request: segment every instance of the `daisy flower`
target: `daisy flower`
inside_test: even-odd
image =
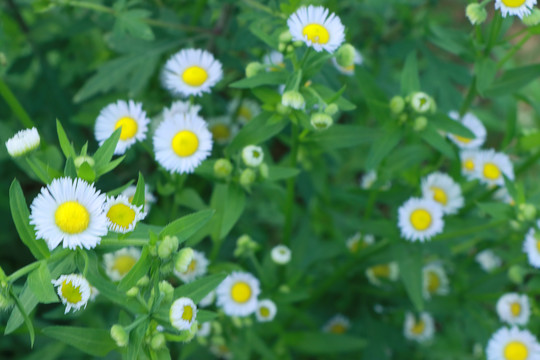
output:
[[[340,66],[337,61],[338,60],[334,57],[332,58],[332,62],[335,67],[340,73],[345,75],[350,76],[354,75],[355,65],[362,65],[363,61],[363,57],[359,51],[355,49],[353,64],[349,66],[345,67]]]
[[[197,312],[197,308],[193,301],[189,298],[185,297],[180,298],[175,300],[172,305],[170,309],[169,318],[172,326],[181,331],[184,330],[189,330],[193,324],[196,318]]]
[[[216,288],[217,300],[217,305],[222,308],[226,315],[231,316],[247,316],[255,312],[257,308],[257,298],[260,292],[259,280],[249,273],[243,272],[233,272]]]
[[[391,262],[389,263],[376,265],[366,269],[366,276],[371,284],[378,286],[382,285],[381,279],[385,279],[391,281],[396,281],[399,276],[399,268],[397,262]]]
[[[239,99],[235,99],[228,103],[228,113],[232,116],[236,115],[237,120],[244,125],[260,114],[261,110],[260,106],[256,101],[249,99],[243,99],[241,103]]]
[[[18,157],[26,154],[38,148],[40,144],[40,137],[37,130],[34,126],[33,128],[21,130],[9,139],[5,144],[8,152],[11,157]]]
[[[517,16],[521,19],[531,14],[532,10],[535,6],[537,4],[537,0],[495,0],[495,9],[500,9],[502,16],[505,17],[508,15]]]
[[[375,241],[375,237],[371,234],[367,234],[363,235],[359,232],[357,232],[346,241],[346,245],[350,252],[355,253],[356,253],[361,249],[363,249],[370,245],[372,245]]]
[[[258,146],[254,145],[249,145],[245,147],[244,147],[242,151],[242,158],[244,162],[247,166],[254,167],[258,167],[263,161],[264,157],[264,153],[262,148]]]
[[[540,234],[537,229],[533,227],[527,232],[523,246],[523,250],[527,255],[530,265],[536,268],[540,268]],[[540,227],[540,219],[537,223],[537,227]]]
[[[434,100],[427,94],[423,92],[417,92],[413,94],[412,94],[410,102],[412,107],[414,111],[418,113],[423,114],[429,111],[433,108]]]
[[[501,321],[505,322],[511,325],[525,325],[528,323],[530,315],[530,308],[528,296],[515,293],[507,293],[500,297],[496,305],[497,313]]]
[[[267,71],[278,71],[284,68],[285,68],[284,57],[282,53],[277,51],[273,51],[268,54],[264,56],[262,60],[263,64],[267,66]]]
[[[142,104],[129,100],[129,102],[120,100],[115,103],[110,104],[103,108],[98,116],[95,125],[95,136],[100,146],[111,136],[116,129],[121,128],[120,138],[115,149],[114,154],[119,155],[123,154],[137,141],[142,141],[145,139],[149,121],[144,110],[142,108]]]
[[[238,131],[238,126],[232,123],[232,120],[230,116],[220,116],[208,120],[208,128],[212,135],[212,137],[217,143],[221,145],[229,143],[234,137]]]
[[[503,327],[492,335],[487,345],[486,351],[486,355],[487,360],[535,360],[540,359],[540,346],[538,343],[536,338],[527,330],[521,330],[516,327],[509,328]]]
[[[186,114],[194,115],[198,115],[201,110],[201,106],[196,104],[192,104],[189,102],[180,101],[176,101],[172,103],[171,107],[163,109],[163,118],[166,119],[171,117],[175,117]]]
[[[204,322],[206,323],[198,324],[198,328],[197,335],[199,337],[206,337],[210,335],[211,331],[211,326],[210,322]]]
[[[280,265],[284,265],[290,262],[291,258],[291,251],[287,246],[283,245],[276,245],[271,251],[271,258],[273,262]]]
[[[258,322],[268,322],[273,320],[277,312],[277,308],[275,304],[272,300],[266,299],[262,300],[260,300],[257,305],[256,316]]]
[[[184,114],[174,117],[166,118],[157,128],[153,138],[153,142],[156,159],[165,169],[173,173],[192,173],[199,164],[209,156],[212,148],[212,136],[205,121],[197,115],[189,114]]]
[[[198,304],[199,307],[207,307],[211,305],[215,300],[216,298],[216,293],[214,289],[213,291],[209,292]]]
[[[444,227],[443,212],[442,207],[437,203],[430,199],[411,198],[399,208],[398,213],[399,218],[398,223],[402,237],[411,241],[418,241],[423,242],[442,232]]]
[[[425,299],[430,299],[432,295],[447,295],[449,291],[449,282],[446,274],[443,267],[440,264],[434,263],[424,266],[423,271],[423,294]]]
[[[483,150],[471,149],[469,150],[464,150],[460,152],[461,168],[461,174],[469,180],[473,180],[477,178],[477,173],[476,171],[478,163],[478,159]]]
[[[477,178],[482,182],[490,186],[498,185],[503,186],[504,184],[504,179],[503,174],[511,180],[514,180],[514,174],[513,165],[509,158],[506,154],[496,152],[491,149],[490,150],[482,151],[477,158],[477,163],[475,169]]]
[[[146,183],[145,188],[145,197],[144,214],[144,218],[148,214],[150,210],[152,205],[156,202],[156,198],[152,193],[149,187]],[[132,203],[136,190],[136,186],[135,185],[131,185],[128,187],[123,191],[122,191],[121,195],[128,198],[129,203]]]
[[[216,60],[212,54],[204,50],[196,49],[184,49],[172,56],[165,65],[163,72],[162,79],[164,87],[174,95],[178,95],[186,97],[191,95],[200,96],[205,92],[210,92],[211,87],[221,80],[223,75],[222,66],[220,62]]]
[[[78,247],[89,249],[96,247],[101,242],[101,237],[107,235],[107,219],[102,210],[106,197],[82,179],[65,178],[54,179],[47,187],[42,188],[40,194],[33,200],[31,207],[30,224],[35,225],[36,237],[44,239],[51,251],[62,242],[64,248],[76,249]]]
[[[432,339],[435,331],[434,325],[434,321],[431,315],[425,312],[420,313],[420,315],[417,319],[412,313],[408,312],[406,315],[404,325],[404,335],[407,339],[416,341],[420,343],[426,342]]]
[[[90,285],[86,279],[82,276],[77,274],[70,274],[68,275],[62,275],[57,279],[51,281],[54,286],[57,287],[57,292],[63,304],[66,305],[65,313],[68,313],[70,310],[77,311],[82,307],[86,307],[91,295],[91,290]]]
[[[110,231],[121,233],[127,233],[133,231],[137,223],[144,218],[145,215],[142,211],[142,206],[133,206],[127,197],[121,195],[115,198],[108,198],[104,206],[104,212],[107,218],[107,224]]]
[[[332,54],[343,42],[345,35],[345,29],[340,20],[335,14],[329,14],[329,10],[321,6],[311,6],[300,8],[288,18],[287,24],[294,41],[302,41],[308,46],[312,47],[318,52],[324,50]]]
[[[483,270],[487,272],[490,272],[498,268],[502,265],[502,261],[500,257],[498,257],[491,249],[487,249],[478,253],[475,257],[475,259]]]
[[[348,318],[340,314],[337,314],[334,316],[324,325],[323,330],[325,333],[341,334],[345,333],[350,327],[350,322]]]
[[[123,279],[126,274],[130,271],[137,262],[141,255],[141,251],[137,248],[131,247],[123,248],[113,253],[108,253],[103,255],[105,270],[110,279],[114,281],[119,281]]]
[[[461,188],[449,175],[439,172],[435,172],[422,179],[422,193],[424,198],[431,199],[438,203],[442,208],[443,214],[455,214],[464,204]]]
[[[460,119],[458,111],[452,111],[447,115],[451,118],[456,121],[460,122],[472,132],[475,136],[475,138],[468,138],[453,134],[449,133],[448,134],[449,139],[456,144],[459,148],[464,149],[475,149],[481,147],[484,143],[486,139],[486,130],[483,124],[476,116],[471,113],[465,114],[463,118]]]
[[[193,251],[193,256],[189,264],[184,272],[180,272],[175,269],[173,273],[185,283],[188,283],[193,281],[207,273],[207,269],[209,262],[204,253],[194,250]]]

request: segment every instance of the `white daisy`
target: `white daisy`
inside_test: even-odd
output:
[[[264,153],[262,148],[258,146],[254,145],[249,145],[245,147],[244,147],[242,151],[242,158],[244,162],[247,166],[256,167],[258,167],[263,161],[264,157]]]
[[[540,232],[534,227],[527,232],[523,246],[523,250],[527,255],[530,265],[536,268],[540,268]],[[540,227],[540,219],[537,223],[537,227]]]
[[[172,103],[171,108],[163,108],[163,118],[165,119],[173,117],[173,118],[178,116],[187,114],[194,115],[198,115],[202,106],[188,102],[180,101],[180,100]]]
[[[249,99],[243,99],[241,103],[239,99],[235,99],[228,103],[228,113],[232,116],[236,116],[237,120],[242,124],[246,124],[258,115],[260,114],[261,110],[260,106],[256,101]]]
[[[137,248],[131,247],[123,248],[113,253],[108,253],[103,255],[105,270],[110,279],[114,281],[119,281],[123,279],[126,274],[130,271],[137,262],[141,255],[141,251]]]
[[[248,316],[257,310],[257,298],[260,292],[259,280],[249,273],[241,272],[233,272],[216,288],[217,300],[217,305],[223,308],[226,315],[231,316]]]
[[[193,251],[193,256],[187,268],[184,272],[180,272],[174,269],[174,274],[179,278],[185,283],[188,283],[193,281],[207,273],[207,269],[209,262],[204,253],[194,250]]]
[[[477,174],[476,170],[477,168],[479,155],[483,152],[483,150],[472,149],[468,150],[464,150],[460,152],[461,168],[461,174],[469,180],[473,180],[477,178]]]
[[[327,333],[340,334],[342,334],[346,332],[350,327],[350,322],[348,318],[340,314],[337,314],[331,318],[323,327],[323,331]]]
[[[282,53],[277,51],[273,51],[268,54],[264,56],[262,60],[264,65],[267,65],[267,71],[277,71],[281,70],[285,68],[284,57]]]
[[[26,154],[38,148],[40,144],[40,137],[37,130],[34,126],[33,128],[29,129],[20,130],[5,143],[7,150],[10,156],[14,157],[18,157]]]
[[[343,43],[345,37],[344,33],[345,29],[340,20],[334,13],[329,14],[329,10],[321,6],[311,6],[300,8],[288,18],[287,24],[294,41],[303,41],[308,46],[312,47],[318,52],[323,50],[332,53]]]
[[[198,304],[199,307],[205,307],[209,306],[214,302],[216,298],[216,294],[215,290],[210,291],[203,299],[202,298]]]
[[[421,114],[425,113],[431,110],[433,107],[434,100],[427,94],[423,92],[417,92],[413,94],[412,94],[410,102],[412,107],[414,111]]]
[[[404,324],[404,335],[407,339],[416,341],[420,343],[426,342],[432,339],[434,334],[435,329],[434,325],[434,321],[431,315],[425,312],[420,313],[419,319],[417,318],[411,313],[407,311]]]
[[[365,234],[363,235],[359,232],[357,232],[346,241],[346,245],[350,252],[355,253],[356,253],[361,249],[365,248],[370,245],[371,245],[375,242],[375,238],[374,235],[370,234]]]
[[[273,301],[268,299],[263,299],[265,300],[260,300],[257,305],[256,316],[258,322],[268,322],[273,320],[277,312],[277,307]]]
[[[531,14],[532,10],[535,6],[537,4],[537,0],[495,0],[495,9],[500,9],[503,17],[505,17],[508,15],[517,16],[521,19],[526,16]]]
[[[449,292],[449,282],[446,274],[443,267],[437,263],[432,263],[424,266],[423,271],[423,295],[425,299],[430,299],[432,295],[447,295]]]
[[[156,202],[156,198],[152,193],[149,187],[146,183],[145,188],[145,196],[144,217],[148,214],[150,210],[152,205]],[[127,197],[129,202],[132,203],[136,190],[136,186],[135,185],[131,185],[128,187],[123,191],[122,191],[121,195]]]
[[[77,274],[70,274],[68,275],[62,275],[56,280],[51,281],[53,285],[57,287],[57,292],[63,304],[66,305],[65,313],[68,313],[72,309],[77,312],[82,307],[86,307],[91,295],[90,283],[82,276]]]
[[[399,209],[398,214],[399,219],[398,222],[402,237],[411,241],[418,241],[423,242],[442,232],[444,227],[443,212],[442,207],[437,203],[430,199],[409,198]]]
[[[487,360],[536,360],[540,359],[540,347],[534,335],[533,335],[527,330],[521,330],[516,327],[509,328],[503,327],[492,335],[487,345],[486,354]]]
[[[231,116],[223,116],[212,118],[208,120],[208,128],[212,135],[212,137],[216,143],[223,145],[229,143],[234,137],[238,131],[238,126],[232,122]]]
[[[206,322],[201,324],[199,322],[198,327],[197,336],[200,337],[206,337],[210,335],[211,331],[211,326],[210,322]]]
[[[220,81],[223,75],[222,66],[220,62],[214,58],[212,54],[204,50],[196,49],[184,49],[172,56],[165,65],[163,72],[162,79],[164,87],[173,94],[187,97],[191,95],[199,96],[206,92],[210,92],[210,88]]]
[[[360,184],[361,188],[367,190],[367,189],[371,189],[373,185],[377,180],[377,174],[375,170],[371,170],[367,172],[366,172],[361,179]]]
[[[291,259],[291,251],[287,246],[283,245],[276,245],[271,251],[271,258],[275,264],[283,265],[289,263]]]
[[[120,100],[115,103],[111,103],[101,110],[95,124],[95,136],[100,146],[109,138],[116,129],[121,128],[120,138],[113,154],[119,155],[123,154],[137,141],[142,141],[145,139],[149,121],[144,110],[142,108],[142,104],[129,100],[129,102]]]
[[[90,286],[90,296],[89,300],[93,302],[97,297],[100,293],[98,289],[95,287],[91,285]]]
[[[461,188],[449,175],[439,172],[435,172],[422,179],[422,193],[425,198],[434,200],[436,202],[441,206],[444,214],[455,214],[464,204]]]
[[[106,197],[82,179],[59,178],[54,180],[46,187],[42,188],[40,194],[33,200],[31,207],[30,224],[35,225],[36,237],[44,239],[51,250],[55,248],[62,242],[64,248],[74,249],[78,247],[89,249],[96,247],[101,242],[101,237],[107,235],[107,219],[102,210]]]
[[[528,323],[531,311],[530,310],[529,300],[527,296],[514,293],[507,293],[500,297],[496,305],[497,313],[501,321],[505,322],[511,325],[525,325]]]
[[[497,152],[491,149],[490,150],[482,151],[477,158],[477,163],[475,169],[477,178],[482,182],[490,186],[499,185],[504,185],[504,179],[503,174],[511,180],[514,180],[514,174],[513,165],[509,158],[506,154]]]
[[[145,215],[142,211],[142,206],[138,206],[132,205],[128,198],[122,195],[115,198],[108,198],[104,206],[103,210],[107,217],[107,224],[110,231],[121,233],[127,233],[133,231],[137,223],[144,218]]]
[[[172,305],[170,309],[169,318],[172,326],[181,331],[184,330],[189,330],[193,324],[196,318],[197,312],[197,308],[193,301],[189,298],[185,297],[182,297],[175,300]]]
[[[332,58],[332,62],[336,69],[341,73],[345,75],[350,76],[354,75],[355,65],[362,65],[363,61],[363,57],[359,51],[355,49],[353,64],[349,66],[345,67],[340,66],[337,62],[336,58],[334,57]]]
[[[173,173],[192,173],[199,164],[209,156],[212,148],[212,136],[205,121],[197,115],[189,114],[184,114],[175,117],[167,118],[158,126],[153,138],[153,142],[156,159],[165,169]]]
[[[464,117],[460,119],[458,112],[452,111],[447,115],[451,118],[462,123],[466,127],[475,135],[475,138],[468,138],[453,134],[448,133],[448,137],[461,149],[473,149],[481,147],[485,143],[487,133],[485,128],[483,124],[476,116],[471,113],[467,113]]]
[[[382,284],[381,280],[383,279],[391,281],[396,281],[399,276],[399,268],[397,262],[391,262],[389,263],[381,264],[370,267],[366,269],[366,276],[371,284],[378,286]]]
[[[490,272],[498,268],[502,265],[502,261],[500,257],[498,257],[491,249],[487,249],[478,253],[475,257],[475,259],[483,270],[487,272]]]

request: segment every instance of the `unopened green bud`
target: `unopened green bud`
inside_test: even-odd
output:
[[[324,130],[328,128],[333,125],[333,120],[331,116],[325,113],[315,113],[311,115],[310,122],[313,127],[317,130]]]
[[[256,178],[256,174],[253,169],[248,168],[243,170],[240,176],[240,184],[244,187],[249,188],[254,182]]]
[[[118,347],[125,347],[128,343],[128,335],[125,330],[121,325],[117,324],[116,324],[111,327],[110,334],[112,339],[114,340]]]
[[[288,45],[285,50],[286,53],[290,53],[294,51],[294,46],[292,45]]]
[[[175,263],[175,268],[178,272],[183,273],[187,270],[192,261],[194,256],[194,252],[192,248],[187,247],[180,250],[177,255]]]
[[[279,291],[282,293],[290,293],[290,290],[289,286],[285,285],[282,285],[279,287]]]
[[[345,44],[340,47],[336,53],[336,62],[342,67],[346,68],[351,66],[354,65],[355,52],[355,48],[351,45],[349,44]]]
[[[297,40],[299,41],[294,41],[293,44],[293,46],[298,48],[299,47],[303,46],[304,44],[304,42],[302,41]]]
[[[94,167],[95,163],[94,159],[92,157],[88,156],[79,156],[75,158],[74,163],[77,169],[78,168],[85,162],[89,164],[87,165],[90,165],[90,167]]]
[[[253,324],[253,319],[250,317],[245,317],[243,318],[244,326],[247,327],[251,327]]]
[[[305,102],[304,98],[300,92],[293,90],[289,90],[291,91],[286,91],[282,96],[281,104],[284,106],[299,110],[304,108],[305,104]]]
[[[286,52],[286,50],[289,45],[288,45],[285,43],[279,43],[278,46],[278,51],[284,53],[282,52]]]
[[[143,287],[148,285],[149,283],[149,277],[146,275],[145,275],[137,281],[136,285],[139,287]]]
[[[471,3],[473,4],[469,4],[466,8],[466,15],[472,25],[476,25],[481,24],[487,19],[487,12],[484,7],[480,4],[476,3]]]
[[[234,252],[234,256],[237,257],[243,256],[251,254],[258,249],[259,245],[248,235],[244,234],[237,239],[236,247]]]
[[[164,295],[164,300],[167,302],[171,302],[173,297],[174,292],[174,288],[168,281],[164,280],[162,280],[159,284],[158,286],[160,291],[160,293]]]
[[[158,350],[164,347],[166,343],[166,339],[164,334],[160,333],[156,333],[152,338],[150,342],[150,345],[153,350]]]
[[[279,35],[279,42],[283,43],[287,43],[292,41],[292,37],[291,33],[287,30],[283,32]]]
[[[232,324],[237,328],[242,328],[244,324],[243,323],[242,318],[241,318],[237,316],[233,316],[232,318],[231,316]]]
[[[222,334],[223,330],[222,326],[219,322],[215,321],[211,323],[212,328],[212,332],[217,335],[218,335]]]
[[[130,297],[136,297],[139,293],[139,288],[135,286],[135,287],[130,288],[126,293],[127,296]]]
[[[390,108],[392,112],[393,113],[397,115],[402,113],[405,108],[405,100],[400,96],[395,96],[391,99],[390,104]]]
[[[519,221],[531,221],[535,219],[537,211],[534,205],[525,203],[521,203],[523,204],[519,204],[518,216],[517,216]]]
[[[228,159],[223,158],[217,160],[214,165],[214,175],[219,178],[227,178],[231,173],[233,169],[233,165],[232,164]]]
[[[422,116],[415,119],[413,127],[415,131],[421,131],[425,129],[428,123],[428,119],[425,117]]]
[[[434,102],[432,98],[430,96],[423,92],[417,92],[413,94],[412,95],[410,100],[411,106],[415,112],[422,114],[426,113],[431,110],[432,110],[434,106]]]
[[[14,304],[14,302],[12,298],[6,293],[0,292],[0,310],[4,310],[6,311],[10,309]]]
[[[333,116],[338,113],[339,109],[338,105],[334,103],[327,105],[325,109],[324,110],[325,113],[331,116]]]
[[[247,65],[245,71],[247,79],[248,78],[252,77],[258,74],[259,72],[264,71],[265,68],[264,65],[258,62],[252,62]]]
[[[522,227],[522,224],[518,221],[514,220],[510,220],[509,223],[510,227],[514,230],[516,231],[520,231]]]
[[[259,167],[259,172],[261,176],[263,179],[267,179],[269,176],[269,168],[267,164],[266,163],[262,163]]]
[[[526,269],[519,265],[514,265],[509,268],[508,272],[508,276],[510,280],[514,283],[518,285],[522,284],[525,277],[527,273]]]
[[[278,103],[276,106],[276,111],[277,113],[282,115],[286,115],[290,112],[290,108],[281,104],[282,103]]]
[[[177,251],[176,250],[178,249],[179,241],[177,237],[175,236],[166,236],[161,242],[158,247],[158,256],[162,259],[166,259],[170,257],[172,253]]]
[[[534,8],[530,14],[526,16],[522,19],[523,24],[529,27],[534,26],[540,24],[540,9],[536,8]]]

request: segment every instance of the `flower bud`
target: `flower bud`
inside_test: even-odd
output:
[[[292,37],[291,33],[287,30],[283,32],[279,35],[279,42],[283,43],[287,43],[292,41]]]
[[[290,108],[281,104],[282,103],[278,103],[276,106],[276,111],[277,113],[282,115],[286,115],[290,112]]]
[[[75,158],[74,163],[77,169],[85,162],[89,164],[87,165],[90,165],[90,167],[94,167],[95,163],[94,159],[92,157],[88,156],[84,155],[86,156],[79,156]]]
[[[130,297],[136,297],[139,293],[139,288],[135,286],[135,287],[130,288],[126,293],[127,296]]]
[[[26,155],[39,147],[40,143],[40,136],[36,128],[32,128],[30,129],[25,129],[18,132],[8,140],[5,144],[8,152],[11,157],[18,157]]]
[[[466,8],[466,15],[472,25],[477,25],[481,24],[486,20],[487,16],[487,12],[484,7],[480,4],[476,3],[471,3],[473,4],[469,4]]]
[[[150,345],[153,350],[158,350],[164,347],[166,342],[166,340],[165,335],[161,333],[156,333],[152,338],[150,342]]]
[[[125,347],[128,343],[128,335],[125,330],[121,325],[117,324],[116,324],[111,327],[110,334],[112,339],[114,340],[118,347]]]
[[[192,248],[187,247],[182,249],[181,249],[177,255],[175,263],[175,270],[181,273],[185,273],[188,268],[188,267],[192,261],[194,256],[194,252]]]
[[[247,79],[248,78],[252,77],[258,74],[259,72],[264,71],[265,68],[264,65],[258,62],[252,62],[247,65],[245,71]]]
[[[288,47],[288,45],[284,43],[279,43],[278,47],[278,51],[281,52],[286,52],[286,51]]]
[[[533,204],[521,203],[523,204],[519,204],[518,215],[517,217],[519,221],[531,221],[535,219],[537,211]]]
[[[168,281],[164,280],[162,280],[158,285],[160,292],[160,293],[164,295],[164,300],[167,302],[172,302],[172,300],[174,292],[174,288]]]
[[[390,104],[390,108],[393,114],[397,115],[401,113],[402,113],[405,108],[405,100],[400,96],[395,96],[391,99]]]
[[[166,259],[170,257],[172,253],[177,251],[176,250],[178,249],[179,241],[177,237],[175,236],[166,236],[161,242],[158,247],[158,256],[162,259]]]
[[[136,285],[139,287],[143,287],[149,284],[149,277],[146,275],[145,275],[137,281]]]
[[[269,168],[267,164],[266,163],[262,163],[259,167],[259,172],[260,174],[263,179],[268,179],[269,175]]]
[[[240,176],[240,183],[243,187],[248,188],[249,188],[256,178],[256,174],[255,173],[252,169],[248,168],[243,170]]]
[[[288,107],[299,110],[304,108],[305,106],[305,102],[304,98],[300,92],[292,90],[288,91],[287,91],[282,95],[282,99],[281,101],[282,105]]]
[[[214,175],[219,178],[227,178],[231,173],[233,169],[233,165],[232,164],[228,159],[222,158],[216,161],[214,165]]]
[[[333,122],[333,120],[331,116],[325,113],[313,113],[310,120],[312,126],[317,130],[325,130],[331,126],[332,126]]]
[[[540,9],[536,8],[534,8],[530,14],[526,16],[522,19],[523,24],[529,27],[534,26],[540,24]]]
[[[325,113],[331,116],[333,116],[338,113],[339,109],[338,105],[334,103],[327,105],[325,109],[324,110]]]
[[[428,123],[428,119],[425,117],[422,116],[415,119],[413,127],[415,131],[421,131],[425,129]]]
[[[514,265],[509,268],[508,272],[508,276],[509,278],[514,284],[521,285],[527,273],[527,270],[523,267],[519,265]]]
[[[414,111],[421,114],[427,113],[428,111],[432,110],[434,106],[434,102],[432,98],[430,96],[423,92],[415,92],[411,97],[411,105]]]
[[[237,239],[236,247],[234,252],[234,256],[237,257],[245,256],[250,254],[257,250],[259,246],[249,235],[245,234],[244,234]]]
[[[340,47],[336,53],[336,61],[340,66],[345,68],[349,67],[354,64],[355,52],[355,50],[353,46],[349,44],[345,44]]]

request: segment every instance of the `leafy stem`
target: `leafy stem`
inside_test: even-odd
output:
[[[289,245],[292,234],[292,221],[294,204],[295,192],[295,178],[293,177],[287,180],[287,194],[285,206],[285,222],[283,236],[283,242],[285,245]],[[291,138],[290,167],[294,169],[297,167],[298,141],[299,133],[299,126],[296,121],[291,121]]]

